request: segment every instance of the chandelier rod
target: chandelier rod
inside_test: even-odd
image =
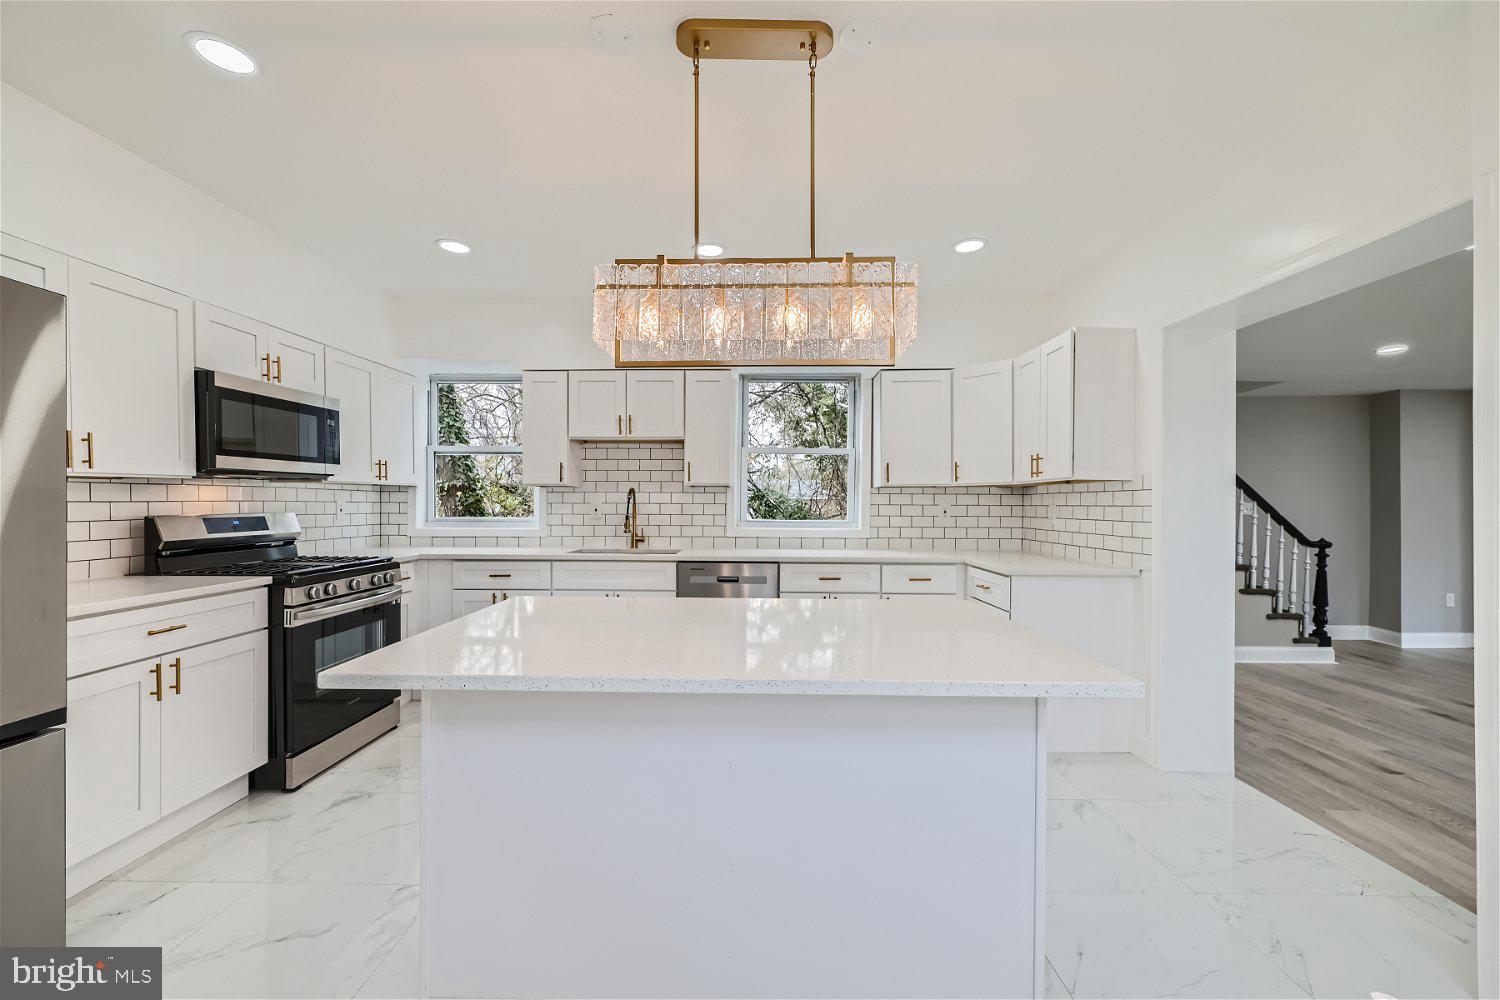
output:
[[[809,257],[816,258],[816,186],[815,163],[815,83],[817,59],[817,36],[815,32],[811,37],[809,59],[809,106],[810,110],[809,127],[809,232],[810,248]]]
[[[693,89],[694,111],[693,139],[694,179],[693,234],[693,256],[696,260],[699,256],[700,229],[699,156],[699,82],[700,42],[695,40],[693,52]]]

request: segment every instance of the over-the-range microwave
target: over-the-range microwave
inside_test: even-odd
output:
[[[205,369],[195,369],[196,449],[198,475],[291,479],[326,479],[336,471],[340,461],[339,402],[333,398],[263,381]]]

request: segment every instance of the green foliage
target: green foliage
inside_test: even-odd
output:
[[[450,518],[530,517],[534,511],[534,495],[532,489],[519,483],[519,456],[512,454],[441,454],[436,454],[433,475],[436,516]],[[471,444],[470,425],[477,425],[483,437],[511,436],[519,426],[519,392],[493,393],[484,385],[438,383],[438,440],[449,447]]]
[[[838,520],[848,515],[848,462],[843,455],[755,454],[754,447],[801,449],[843,448],[849,445],[849,420],[852,390],[849,382],[760,379],[748,383],[747,440],[752,450],[747,470],[747,510],[753,520]]]

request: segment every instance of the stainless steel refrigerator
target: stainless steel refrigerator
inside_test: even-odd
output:
[[[64,730],[66,706],[66,383],[65,297],[7,278],[0,278],[0,947],[63,946],[65,942]]]

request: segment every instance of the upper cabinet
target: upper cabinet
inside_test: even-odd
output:
[[[332,478],[341,482],[415,485],[418,473],[416,455],[421,396],[417,383],[410,375],[329,348],[326,352],[326,395],[338,402],[340,414],[340,462]]]
[[[1135,476],[1135,331],[1112,328],[1075,328],[1049,341],[1014,362],[1014,477],[1018,484],[1070,480],[1124,480]]]
[[[591,370],[569,372],[569,436],[574,439],[657,440],[682,439],[684,425],[683,370],[650,369],[641,371]]]
[[[582,480],[581,466],[582,446],[569,439],[569,373],[565,371],[529,371],[522,374],[522,403],[524,410],[522,430],[522,480],[524,484],[542,486],[578,486]]]
[[[60,253],[5,234],[0,234],[0,276],[19,281],[62,294],[67,294],[67,257]]]
[[[733,443],[732,434],[735,399],[735,381],[732,373],[726,369],[689,369],[684,375],[684,478],[687,485],[710,486],[725,486],[730,485]]]
[[[174,292],[73,259],[68,267],[68,365],[72,474],[191,476],[195,470],[192,381],[194,362],[191,300]]]
[[[954,405],[953,444],[954,482],[958,484],[989,485],[1010,483],[1013,478],[1013,435],[1012,431],[1013,385],[1013,362],[1003,361],[955,371],[953,378]]]
[[[888,369],[878,373],[875,379],[876,423],[876,449],[874,467],[874,483],[877,487],[950,485],[954,482],[953,451],[953,374],[951,370],[906,370]]]
[[[197,367],[275,383],[310,392],[322,393],[326,391],[324,348],[315,342],[203,302],[196,302],[195,307],[195,327],[194,336]]]

